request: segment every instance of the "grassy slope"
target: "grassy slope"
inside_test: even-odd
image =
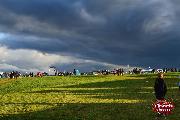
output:
[[[130,76],[95,76],[73,77],[54,77],[32,78],[22,78],[18,80],[14,81],[5,80],[1,80],[0,85],[0,119],[19,120],[34,120],[32,119],[49,120],[49,119],[58,120],[66,119],[73,120],[85,119],[96,120],[140,120],[142,119],[147,120],[151,120],[155,118],[155,114],[151,110],[151,104],[155,99],[153,91],[153,88],[155,77],[154,75],[132,75]],[[167,97],[173,98],[175,103],[176,107],[173,114],[167,117],[167,119],[172,120],[178,120],[180,117],[180,105],[179,101],[180,97],[176,83],[178,82],[177,73],[170,73],[172,74],[167,74],[165,79],[168,86],[168,90]]]

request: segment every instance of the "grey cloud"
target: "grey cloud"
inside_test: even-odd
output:
[[[10,37],[0,40],[0,43],[14,49],[33,49],[48,53],[63,54],[74,56],[84,59],[88,59],[115,64],[128,64],[145,66],[147,65],[160,66],[164,65],[175,66],[179,66],[178,61],[180,57],[178,57],[178,52],[171,48],[178,48],[179,44],[180,44],[178,40],[180,36],[178,35],[179,27],[179,11],[178,6],[179,2],[175,0],[174,1],[166,0],[163,1],[159,0],[152,0],[145,2],[142,0],[106,0],[102,1],[92,0],[57,0],[49,1],[51,0],[37,1],[38,0],[26,1],[21,0],[19,1],[7,0],[5,1],[0,1],[0,6],[6,15],[1,10],[0,15],[4,16],[0,18],[1,32],[10,34]],[[174,63],[169,63],[170,60]]]

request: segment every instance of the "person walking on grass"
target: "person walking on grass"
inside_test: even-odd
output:
[[[158,77],[155,81],[154,89],[155,91],[155,95],[157,100],[164,100],[167,90],[167,87],[165,82],[163,78],[164,78],[164,74],[162,73],[158,73]]]

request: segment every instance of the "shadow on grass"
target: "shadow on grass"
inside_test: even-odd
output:
[[[152,90],[141,89],[133,90],[135,91],[130,90],[132,91],[128,91],[125,89],[114,89],[110,90],[106,89],[101,89],[99,90],[49,90],[35,91],[30,93],[34,93],[42,94],[46,93],[44,94],[52,93],[56,93],[68,95],[82,95],[86,97],[86,98],[90,98],[107,99],[137,99],[142,98],[140,99],[147,100],[149,98],[151,98],[154,94],[153,95]],[[140,92],[143,90],[145,92]]]
[[[75,104],[65,104],[57,105],[56,107],[52,107],[52,108],[40,111],[26,113],[18,114],[5,115],[1,115],[1,120],[142,120],[140,119],[148,120],[152,120],[155,116],[151,110],[150,107],[145,104],[136,103],[130,104],[116,104],[110,103],[112,104],[104,103],[92,103],[88,104],[82,103],[84,104],[77,103],[73,103]]]
[[[64,86],[64,88],[112,88],[127,87],[132,88],[141,86],[141,87],[149,85],[145,82],[148,81],[150,83],[149,86],[152,86],[152,83],[154,83],[154,79],[126,79],[124,80],[116,80],[110,81],[94,82],[88,83],[76,85]]]
[[[146,100],[153,97],[154,96],[153,89],[146,89],[146,87],[152,87],[154,82],[153,80],[149,79],[138,80],[136,79],[133,79],[129,80],[119,80],[109,81],[99,82],[87,83],[83,84],[75,85],[60,87],[52,87],[47,89],[49,90],[42,90],[27,92],[30,93],[36,93],[41,94],[56,93],[69,95],[73,94],[74,95],[89,95],[88,98],[108,99],[141,99]]]
[[[37,93],[41,94],[41,93],[45,94],[52,93],[56,93],[68,95],[82,95],[86,97],[87,98],[107,99],[130,99],[134,100],[135,99],[139,99],[147,101],[150,101],[155,99],[153,85],[154,87],[154,78],[149,78],[145,79],[141,79],[119,80],[109,81],[97,82],[89,83],[74,85],[67,86],[61,87],[54,87],[48,88],[51,90],[45,90],[33,91],[29,93]],[[174,81],[172,85],[172,79],[168,78],[166,78],[166,80],[170,88],[172,88],[175,86],[174,82],[177,83]],[[173,96],[173,89],[171,90],[169,89],[168,92],[169,92],[171,96],[167,96],[169,97]]]
[[[150,101],[155,99],[154,93],[154,89],[153,88],[155,79],[153,78],[148,78],[144,79],[136,79],[124,80],[104,81],[100,82],[86,83],[82,84],[74,85],[59,87],[54,86],[54,87],[47,88],[47,90],[41,90],[28,92],[31,93],[43,94],[56,93],[68,95],[82,95],[86,97],[87,98],[108,99],[130,99],[134,100],[135,99],[139,99],[147,101]],[[173,88],[175,86],[176,80],[174,81],[173,82],[171,78],[166,78],[167,85],[169,88]],[[168,94],[171,95],[167,97],[173,97],[175,93],[173,93],[174,89],[168,89]]]
[[[9,114],[0,115],[2,120],[142,120],[140,119],[147,120],[154,120],[156,116],[152,111],[150,102],[138,102],[136,103],[1,103],[7,105],[20,105],[24,106],[33,105],[44,105],[55,106],[48,109],[37,111],[31,112],[27,112],[20,114]],[[124,80],[120,80],[108,81],[88,83],[83,84],[66,86],[62,87],[58,87],[54,86],[46,90],[32,91],[27,94],[39,94],[46,93],[44,94],[55,93],[64,94],[69,95],[67,94],[80,95],[88,95],[87,97],[91,98],[104,99],[125,99],[129,100],[134,99],[143,100],[147,100],[151,101],[155,95],[151,93],[153,90],[152,86],[154,85],[154,79],[147,78],[149,79],[136,80],[138,79]],[[180,117],[176,114],[170,118],[172,118],[172,120],[176,120],[176,117]],[[160,118],[158,119],[162,120],[165,118]],[[171,79],[167,79],[168,81]],[[150,88],[152,89],[145,89]]]
[[[57,104],[53,103],[57,106],[51,108],[38,111],[22,113],[18,114],[0,114],[0,119],[3,120],[177,120],[180,116],[179,114],[175,114],[166,117],[160,116],[152,112],[151,107],[149,104],[143,103],[73,103],[61,104]],[[29,103],[23,103],[23,105],[29,105]],[[36,104],[39,105],[39,104],[40,103]],[[19,102],[18,105],[20,104]]]
[[[61,105],[64,103],[53,103],[39,102],[25,103],[21,102],[23,103],[18,102],[20,103],[10,102],[6,102],[8,103],[0,103],[1,106],[8,105],[19,105],[23,106],[30,105],[51,105],[49,106],[56,105]]]
[[[149,73],[151,74],[134,74],[129,76],[132,77],[149,77],[147,78],[157,77],[157,76],[156,72],[155,74],[153,73]]]

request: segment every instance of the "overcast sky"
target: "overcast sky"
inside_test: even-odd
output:
[[[165,66],[170,67],[180,67],[180,54],[179,50],[180,42],[180,0],[98,0],[0,0],[0,70],[13,69],[26,71],[47,70],[49,66],[54,65],[58,67],[62,70],[69,70],[75,67],[81,70],[92,70],[102,68],[111,68],[123,65],[146,67],[150,66],[155,67],[161,67]]]

